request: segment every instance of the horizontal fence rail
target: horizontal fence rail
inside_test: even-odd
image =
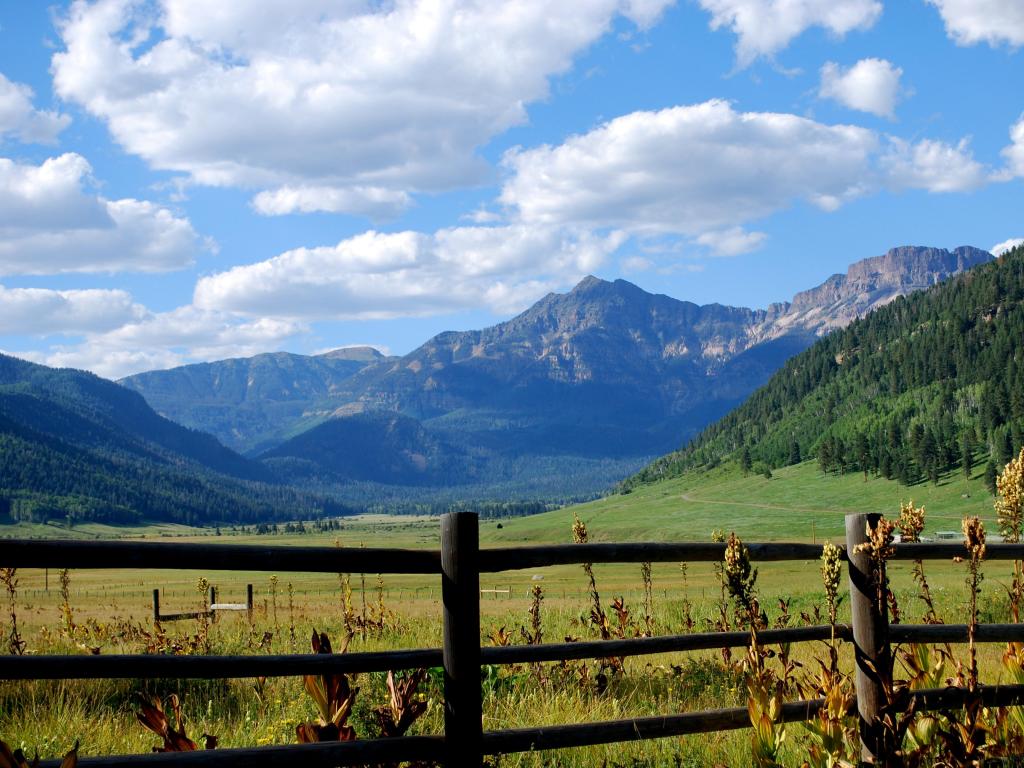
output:
[[[238,655],[230,656],[108,655],[60,655],[0,657],[0,680],[59,679],[127,679],[148,677],[222,679],[257,677],[280,677],[313,674],[353,674],[437,667],[442,665],[442,649],[414,649],[408,650],[330,654]],[[618,640],[491,647],[481,648],[481,663],[492,665],[524,664],[608,657],[626,657],[749,646],[751,635],[747,630],[659,636]],[[969,641],[967,624],[938,625],[892,625],[889,629],[889,640],[896,643],[965,643]],[[762,646],[828,640],[833,636],[829,625],[763,630],[757,633],[758,641]],[[977,642],[1024,642],[1024,624],[980,624],[974,636]],[[849,625],[836,625],[835,638],[846,642],[853,638]]]
[[[283,572],[428,574],[440,576],[444,623],[444,648],[349,653],[240,656],[89,655],[0,657],[0,680],[129,678],[212,679],[367,673],[440,666],[444,669],[445,734],[347,742],[214,750],[201,752],[81,758],[82,768],[118,768],[125,766],[233,768],[237,766],[333,766],[414,761],[440,762],[448,766],[479,766],[483,755],[567,748],[749,728],[749,711],[743,707],[618,720],[483,732],[478,672],[481,665],[531,664],[595,658],[604,659],[747,646],[752,639],[749,631],[710,632],[610,640],[489,647],[480,647],[480,574],[584,563],[721,562],[726,551],[723,543],[607,543],[479,549],[477,516],[469,512],[444,515],[440,550],[232,545],[219,544],[7,540],[0,555],[0,566],[21,567],[222,570]],[[758,631],[761,646],[831,640],[853,643],[857,664],[857,696],[849,714],[859,714],[864,759],[890,766],[878,740],[879,679],[871,674],[891,658],[893,643],[968,643],[969,629],[966,624],[890,625],[884,608],[876,603],[859,546],[878,515],[850,515],[843,552],[857,552],[848,559],[852,615],[851,625],[790,627]],[[981,686],[976,693],[950,688],[910,692],[918,710],[954,710],[975,699],[989,706],[1024,706],[1024,685]],[[822,551],[819,545],[796,543],[747,543],[752,561],[818,561]],[[968,554],[961,542],[895,544],[889,553],[894,560],[951,560]],[[975,627],[976,642],[1024,642],[1024,624],[988,624]],[[779,722],[807,721],[819,713],[823,699],[783,703]],[[1024,560],[1024,544],[990,544],[985,560]],[[56,768],[58,760],[41,763]]]
[[[962,541],[955,543],[932,543],[928,542],[914,543],[899,543],[892,546],[892,559],[903,560],[939,560],[946,559],[951,560],[958,557],[967,557],[967,551]],[[1024,544],[992,543],[986,545],[984,560],[1024,560]]]
[[[11,539],[3,541],[3,565],[7,567],[66,568],[92,569],[101,568],[262,571],[277,572],[440,574],[440,555],[439,551],[390,548],[362,548],[287,546],[228,545],[193,543],[99,541],[47,541]]]
[[[679,543],[602,543],[553,545],[526,547],[489,548],[481,552],[481,571],[488,573],[542,567],[588,563],[686,562],[719,562],[723,559],[726,545],[722,543],[683,542]],[[821,557],[821,546],[809,544],[775,543],[752,543],[747,545],[752,559],[760,561],[815,560]]]
[[[256,571],[264,572],[441,574],[441,551],[420,549],[295,546],[229,545],[196,543],[4,539],[3,563],[6,567],[65,568],[91,569],[122,568]],[[489,573],[585,563],[687,562],[720,562],[724,556],[725,543],[684,542],[680,543],[607,543],[491,548],[481,550],[480,573]],[[750,559],[761,562],[818,560],[822,554],[820,545],[796,543],[749,543]],[[914,543],[892,545],[892,559],[905,560],[952,559],[966,554],[961,543]],[[987,545],[985,560],[1024,560],[1024,544],[994,544]]]

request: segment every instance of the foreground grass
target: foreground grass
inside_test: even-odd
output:
[[[900,501],[912,497],[929,508],[929,530],[956,529],[963,514],[979,514],[991,524],[991,500],[978,481],[947,476],[938,486],[900,487],[893,483],[854,476],[823,478],[811,463],[779,470],[770,480],[725,468],[640,489],[631,494],[532,517],[481,523],[482,546],[568,542],[574,511],[587,521],[593,541],[706,540],[713,529],[735,530],[750,541],[841,539],[844,514],[866,511],[896,512]],[[161,587],[163,611],[193,610],[201,599],[194,586],[201,575],[215,584],[223,600],[242,601],[247,583],[254,584],[257,608],[252,626],[240,615],[229,615],[209,629],[211,653],[284,653],[305,651],[313,627],[340,638],[344,633],[337,575],[281,574],[275,588],[268,573],[207,572],[173,569],[145,571],[106,569],[72,572],[70,595],[77,631],[61,634],[61,608],[56,573],[23,568],[15,608],[30,653],[136,653],[152,651],[151,589]],[[315,708],[296,677],[264,681],[73,681],[0,683],[0,738],[53,758],[81,738],[83,755],[146,752],[156,743],[134,720],[139,695],[182,695],[191,735],[216,734],[224,747],[294,743],[296,724],[313,719]],[[745,704],[745,695],[737,671],[716,652],[628,658],[623,676],[612,676],[606,689],[597,684],[597,662],[483,670],[485,728],[498,729],[665,714]],[[486,593],[481,601],[483,644],[502,627],[520,643],[519,628],[528,625],[529,589],[543,586],[544,641],[592,637],[588,588],[578,565],[484,575],[481,586],[505,591]],[[355,611],[372,616],[382,600],[388,617],[381,629],[355,634],[350,651],[441,646],[440,584],[437,577],[353,575]],[[749,733],[741,731],[546,753],[504,756],[500,766],[571,765],[750,765]],[[224,529],[217,542],[258,544],[437,547],[437,519],[364,516],[343,521],[340,532],[255,537]],[[716,613],[719,587],[712,564],[659,563],[653,565],[654,631],[658,634],[684,632],[684,602],[690,602],[695,631],[705,631]],[[817,561],[764,564],[758,582],[762,600],[774,620],[778,599],[789,599],[794,622],[824,603]],[[594,569],[605,608],[613,597],[623,596],[637,626],[643,613],[639,565],[597,565]],[[941,613],[947,622],[965,621],[964,566],[937,562],[926,565]],[[157,525],[144,530],[80,526],[69,533],[80,537],[112,536],[211,541],[209,530]],[[384,675],[362,675],[353,723],[362,738],[377,734],[374,709],[386,700]],[[1006,621],[1005,586],[1010,577],[1009,564],[987,564],[981,604],[981,621]],[[890,571],[906,621],[919,621],[922,613],[907,564],[894,563]],[[412,733],[438,733],[442,726],[440,675],[433,673],[423,692],[431,705]],[[991,683],[1005,681],[996,645],[982,647],[982,680]],[[58,526],[5,526],[5,535],[62,537],[70,532]],[[169,626],[170,641],[185,644],[199,631],[195,621]],[[812,669],[823,644],[796,646],[796,659]],[[793,765],[802,748],[803,728],[792,724],[788,740]],[[848,648],[841,663],[851,670]]]
[[[297,677],[267,680],[197,681],[157,680],[0,682],[0,738],[50,757],[58,756],[76,739],[82,739],[82,755],[146,752],[156,743],[135,721],[138,696],[177,693],[183,698],[191,737],[215,733],[223,747],[294,743],[296,724],[315,718],[315,708]],[[628,658],[623,676],[612,676],[606,690],[597,684],[597,662],[544,665],[539,673],[527,667],[487,668],[483,680],[485,729],[499,729],[666,714],[746,704],[741,677],[715,652]],[[76,591],[74,585],[86,578],[106,577],[112,590],[116,572],[73,572],[72,605],[77,629],[72,637],[61,633],[60,597],[52,584],[50,593],[23,590],[15,607],[30,653],[136,653],[152,651],[152,624],[125,598]],[[345,633],[336,589],[293,596],[289,609],[286,584],[273,593],[263,574],[255,619],[251,626],[242,614],[226,616],[208,630],[212,653],[281,653],[305,651],[313,627],[339,638]],[[748,732],[738,732],[503,757],[500,766],[572,765],[750,765]],[[684,587],[678,566],[661,565],[654,570],[654,628],[657,635],[684,631],[684,600],[691,600],[695,631],[704,631],[717,612],[718,588],[708,565],[690,567]],[[384,582],[386,617],[383,628],[355,634],[350,651],[441,646],[440,608],[438,596],[396,599]],[[794,621],[823,603],[817,563],[768,564],[761,568],[760,590],[772,620],[777,616],[776,597],[789,597]],[[564,577],[580,589],[562,595],[544,578],[543,626],[545,642],[557,642],[567,635],[589,640],[594,635],[585,617],[590,607],[579,567]],[[486,645],[497,630],[504,627],[520,643],[519,627],[529,625],[526,594],[483,599],[481,642]],[[946,621],[963,621],[966,597],[963,565],[935,562],[927,567]],[[387,701],[383,674],[359,675],[360,692],[352,722],[363,739],[377,734],[373,709]],[[623,591],[637,627],[643,623],[640,593],[616,588],[638,583],[638,568],[595,568],[605,606]],[[1006,621],[1003,564],[991,563],[982,598],[982,621]],[[413,733],[440,733],[443,719],[440,675],[435,672],[427,683],[428,714],[414,726]],[[891,575],[907,621],[918,621],[922,612],[906,567],[894,563]],[[999,661],[1001,646],[982,648],[982,677],[985,682],[1006,682]],[[175,623],[167,641],[185,644],[200,631],[197,621]],[[794,656],[810,670],[823,650],[823,643],[794,646]],[[801,725],[789,727],[794,765],[804,737]],[[378,598],[375,577],[367,586],[367,612],[374,616]],[[194,586],[173,608],[192,608],[201,600]],[[22,570],[25,583],[36,583],[41,574]],[[849,648],[843,648],[843,667],[852,670]],[[357,589],[354,609],[361,611],[361,595]]]

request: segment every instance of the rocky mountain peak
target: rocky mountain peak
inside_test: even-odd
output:
[[[864,259],[851,265],[845,274],[834,274],[817,287],[796,294],[790,304],[774,305],[772,309],[779,315],[772,320],[787,330],[798,327],[817,335],[842,326],[901,295],[930,287],[952,276],[992,259],[992,255],[986,251],[964,245],[951,251],[939,248],[915,246],[900,246],[889,250],[883,255]]]
[[[327,360],[344,360],[369,363],[383,360],[385,356],[380,351],[373,347],[367,346],[352,346],[335,349],[315,356]]]

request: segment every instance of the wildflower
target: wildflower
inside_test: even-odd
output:
[[[829,610],[830,623],[834,625],[836,621],[839,587],[842,568],[842,551],[830,542],[826,541],[823,546],[821,572]]]
[[[907,542],[919,542],[921,533],[924,527],[924,523],[925,511],[924,507],[915,508],[912,500],[904,504],[905,503],[901,503],[899,517],[896,524],[900,531],[902,541]]]

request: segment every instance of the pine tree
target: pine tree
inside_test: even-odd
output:
[[[788,465],[793,465],[801,463],[801,454],[799,444],[795,439],[791,441],[788,460]]]
[[[966,480],[970,480],[973,467],[973,446],[969,433],[965,432],[962,438],[961,447],[961,466]]]
[[[752,460],[751,455],[747,446],[744,446],[740,458],[740,465],[744,475],[748,475],[751,470],[752,466]]]
[[[994,496],[996,492],[996,482],[997,476],[995,463],[990,459],[987,463],[985,468],[984,477],[985,484],[990,493]]]
[[[863,432],[858,432],[855,439],[855,453],[858,464],[863,474],[864,481],[867,482],[870,456],[870,447],[866,436]]]

